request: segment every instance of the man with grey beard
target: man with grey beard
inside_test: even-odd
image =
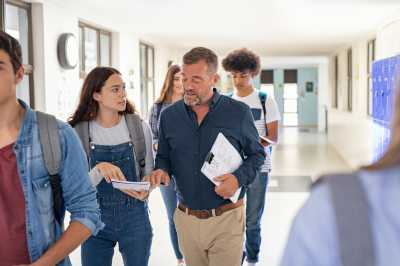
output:
[[[259,137],[255,127],[250,109],[247,105],[220,94],[214,87],[218,81],[219,77],[217,73],[218,60],[216,54],[208,48],[198,47],[191,50],[184,55],[182,71],[184,91],[184,99],[165,109],[161,115],[159,129],[159,146],[156,159],[156,169],[149,178],[153,186],[169,182],[170,176],[174,176],[177,186],[179,203],[174,216],[179,242],[187,265],[194,266],[237,266],[241,264],[245,216],[244,217],[243,198],[247,186],[251,184],[265,158],[264,150],[259,141]],[[242,156],[243,162],[239,168],[231,173],[227,173],[214,179],[220,183],[217,187],[201,172],[201,168],[209,153],[216,138],[219,133],[223,134]],[[238,201],[234,203],[228,199],[240,188],[242,188]]]

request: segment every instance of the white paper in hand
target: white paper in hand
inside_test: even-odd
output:
[[[150,182],[134,182],[126,181],[112,180],[112,186],[117,189],[124,190],[144,191],[148,191],[150,188]]]
[[[239,168],[243,161],[239,153],[235,148],[226,138],[222,133],[219,133],[211,149],[208,157],[201,168],[201,172],[213,183],[218,186],[220,182],[215,181],[214,178],[226,174],[232,173]],[[236,203],[239,197],[241,191],[240,187],[230,199],[232,202]]]

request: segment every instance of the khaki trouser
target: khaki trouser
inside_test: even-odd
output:
[[[179,245],[188,266],[240,266],[242,257],[244,236],[245,220],[244,207],[241,206],[224,213],[220,216],[213,217],[206,219],[200,219],[194,216],[187,214],[177,208],[174,215],[174,220],[178,236]]]

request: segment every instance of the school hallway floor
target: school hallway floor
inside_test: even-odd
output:
[[[259,266],[278,266],[290,227],[292,219],[308,196],[308,188],[312,180],[316,179],[320,174],[350,169],[343,160],[333,148],[327,144],[327,138],[325,134],[317,133],[316,129],[283,128],[280,133],[280,144],[273,151],[273,170],[270,177],[269,188],[267,195],[266,209],[262,221],[262,242]],[[166,214],[159,190],[155,190],[151,195],[150,203],[151,219],[154,235],[149,266],[175,266],[176,262],[170,242]],[[78,249],[70,256],[74,265],[80,265],[80,250]],[[122,259],[116,246],[113,265],[123,266]]]

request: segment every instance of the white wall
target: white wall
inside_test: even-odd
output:
[[[376,127],[372,120],[367,114],[367,41],[376,36],[377,59],[381,59],[393,56],[400,53],[400,20],[395,20],[391,19],[368,36],[336,51],[330,59],[329,83],[330,85],[328,105],[331,106],[334,83],[334,56],[338,54],[339,64],[339,78],[338,109],[329,108],[329,122],[328,137],[330,143],[348,163],[351,167],[355,168],[369,163],[372,161],[374,153],[374,126]],[[353,50],[353,111],[347,112],[347,49],[351,47]]]
[[[167,60],[176,60],[176,51],[158,40],[153,40],[136,33],[140,30],[124,25],[113,24],[112,17],[71,4],[66,1],[57,1],[49,0],[42,3],[33,3],[32,14],[34,28],[33,32],[34,40],[34,69],[36,108],[51,113],[64,120],[68,118],[76,106],[82,82],[79,77],[79,66],[72,70],[62,69],[59,65],[57,57],[57,41],[60,34],[68,32],[73,33],[78,38],[79,29],[78,22],[83,21],[108,30],[112,32],[112,65],[120,70],[125,79],[133,80],[133,89],[128,87],[128,96],[140,111],[140,84],[139,41],[144,41],[155,47],[155,76],[156,92],[161,87],[167,68]]]
[[[400,54],[400,11],[397,18],[390,19],[385,25],[380,28],[377,34],[377,59],[381,59],[389,57]]]
[[[351,167],[355,168],[361,165],[369,164],[373,157],[373,124],[371,119],[367,114],[367,46],[368,38],[356,42],[337,52],[339,66],[338,81],[338,109],[329,109],[328,122],[328,137],[329,141],[339,153],[348,163]],[[352,112],[347,111],[348,84],[347,69],[347,49],[352,47],[353,59],[353,91]],[[331,95],[332,97],[334,82],[334,66],[333,62],[334,58],[332,56],[331,61],[331,69],[330,73],[331,83]]]

